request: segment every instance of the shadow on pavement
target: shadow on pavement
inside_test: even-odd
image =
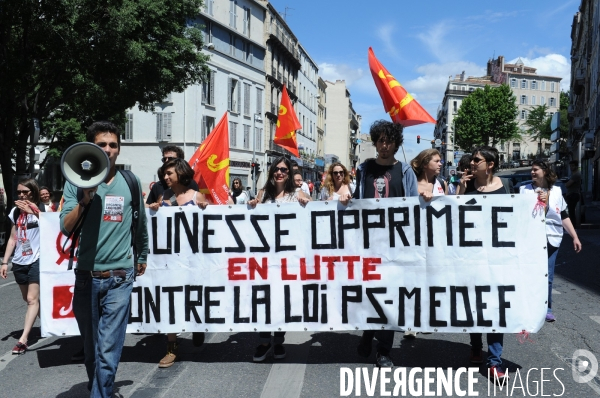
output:
[[[60,398],[70,398],[87,397],[91,394],[87,389],[87,382],[83,382],[85,383],[80,383],[73,386],[69,390],[59,394],[55,397]],[[115,382],[113,392],[113,397],[123,397],[119,392],[121,387],[131,386],[134,382],[130,380],[124,380]]]
[[[600,230],[579,230],[577,231],[582,245],[582,251],[577,254],[573,248],[573,241],[569,235],[565,234],[560,247],[556,263],[555,273],[575,284],[589,289],[600,295],[600,271],[597,246],[600,241]]]

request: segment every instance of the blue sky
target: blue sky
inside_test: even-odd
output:
[[[282,14],[287,6],[287,22],[299,40],[319,67],[319,75],[326,80],[345,79],[348,85],[355,110],[363,117],[362,131],[366,132],[373,121],[381,118],[390,120],[385,112],[369,71],[367,57],[368,46],[372,47],[378,59],[434,118],[443,98],[448,78],[464,71],[471,76],[485,76],[487,60],[502,54],[508,63],[521,57],[526,65],[536,67],[539,74],[563,77],[561,88],[567,91],[570,81],[570,36],[572,20],[580,4],[580,0],[513,1],[507,0],[499,2],[479,1],[422,1],[381,0],[377,1],[337,0],[271,0],[271,4]],[[416,136],[421,135],[423,141],[433,136],[434,124],[425,124],[405,129],[405,150],[408,161],[429,145],[416,145]],[[396,157],[403,160],[400,150]]]

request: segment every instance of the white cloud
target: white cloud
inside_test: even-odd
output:
[[[536,68],[536,74],[544,76],[556,76],[562,78],[560,85],[562,91],[568,91],[570,86],[571,65],[568,59],[564,55],[553,53],[552,54],[548,54],[534,58],[521,57],[521,59],[526,66],[530,66]],[[512,63],[516,62],[518,58],[506,62],[508,63]]]
[[[387,53],[395,58],[399,58],[400,56],[397,50],[397,41],[393,35],[395,30],[394,26],[390,24],[385,24],[377,29],[377,35],[384,44],[385,49]]]
[[[340,64],[322,63],[318,65],[319,69],[319,76],[324,80],[328,80],[334,82],[337,80],[345,80],[348,87],[352,86],[356,81],[362,78],[364,74],[363,69],[359,68],[354,68],[346,64]]]

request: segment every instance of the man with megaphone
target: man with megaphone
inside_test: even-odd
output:
[[[111,397],[115,377],[123,346],[128,322],[130,297],[135,274],[144,275],[148,248],[148,236],[145,211],[139,211],[139,204],[143,202],[139,179],[132,174],[117,172],[116,161],[120,151],[120,135],[117,127],[111,122],[95,122],[87,130],[87,141],[96,145],[78,143],[66,150],[61,165],[64,174],[68,181],[64,188],[64,201],[60,217],[61,230],[66,236],[74,235],[73,239],[79,239],[73,309],[84,344],[85,364],[89,380],[88,387],[92,396]]]

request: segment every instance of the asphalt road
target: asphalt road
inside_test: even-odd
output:
[[[340,397],[340,368],[366,368],[372,376],[374,353],[368,361],[356,355],[356,347],[360,336],[359,332],[339,332],[317,333],[306,332],[286,334],[287,359],[274,361],[272,356],[262,363],[252,363],[252,356],[258,337],[252,333],[230,333],[208,334],[206,343],[200,348],[193,347],[189,333],[181,335],[180,360],[171,368],[158,370],[157,363],[165,353],[166,339],[164,335],[127,335],[116,381],[116,396],[130,397]],[[535,396],[591,397],[600,395],[600,375],[585,383],[574,381],[572,361],[574,351],[584,349],[600,359],[600,260],[600,229],[579,230],[583,250],[579,255],[573,252],[571,239],[566,235],[558,255],[553,303],[557,321],[552,324],[546,323],[538,333],[529,336],[505,335],[504,359],[511,378],[509,385],[513,396]],[[39,323],[33,330],[30,350],[19,357],[10,352],[20,335],[26,306],[10,273],[8,280],[0,281],[0,397],[85,397],[87,379],[83,363],[71,363],[70,356],[80,348],[79,337],[40,338]],[[401,333],[396,333],[392,354],[396,367],[406,367],[408,372],[414,368],[436,367],[457,369],[468,366],[469,338],[466,334],[419,334],[415,340],[404,340]],[[485,367],[481,367],[475,377],[474,391],[481,396],[489,396]],[[373,395],[368,395],[363,380],[360,396],[380,396],[379,383]],[[461,388],[467,389],[467,380],[465,376],[459,380]],[[496,392],[496,396],[506,396],[506,390]],[[351,396],[358,396],[357,391],[353,390]],[[388,391],[394,387],[393,379]],[[518,369],[520,378],[515,376]]]

